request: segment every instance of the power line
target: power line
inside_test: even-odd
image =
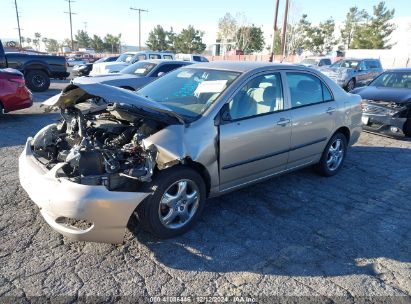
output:
[[[13,1],[15,2],[15,7],[17,20],[18,30],[19,37],[20,49],[22,46],[22,42],[21,31],[19,19],[19,15],[17,3],[17,0]]]
[[[141,50],[141,12],[148,12],[148,10],[145,10],[143,9],[130,7],[130,10],[138,11],[139,17],[139,50]]]
[[[76,1],[70,0],[64,0],[68,2],[69,6],[69,12],[63,12],[69,14],[70,22],[70,26],[71,42],[71,48],[73,52],[74,50],[74,42],[73,38],[72,23],[72,15],[77,13],[73,13],[71,10],[71,3]]]

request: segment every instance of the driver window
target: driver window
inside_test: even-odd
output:
[[[251,80],[237,92],[233,98],[229,103],[229,107],[231,119],[235,120],[283,110],[283,96],[282,91],[281,78],[279,73],[266,74],[268,75],[259,76]]]

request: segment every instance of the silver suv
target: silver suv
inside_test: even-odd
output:
[[[324,74],[329,77],[346,90],[350,91],[357,87],[366,85],[377,76],[383,72],[383,70],[380,61],[377,59],[344,59],[336,62],[330,66],[321,68],[320,67],[320,71]]]
[[[206,204],[206,198],[220,195],[271,177],[312,165],[324,176],[333,176],[341,169],[349,146],[356,142],[361,132],[361,96],[348,94],[332,81],[316,70],[299,65],[268,64],[261,62],[213,62],[192,65],[173,71],[135,92],[100,84],[70,85],[60,94],[45,102],[46,107],[60,107],[62,120],[44,128],[33,138],[29,138],[19,161],[20,182],[31,198],[40,208],[40,212],[53,229],[65,235],[79,240],[121,243],[130,216],[137,215],[142,227],[159,237],[172,237],[187,231],[199,217]]]

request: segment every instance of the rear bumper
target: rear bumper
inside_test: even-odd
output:
[[[50,171],[43,167],[33,155],[31,147],[31,138],[28,138],[25,148],[19,159],[19,176],[21,185],[39,208],[42,215],[48,224],[56,231],[68,237],[81,241],[87,241],[111,243],[122,243],[128,220],[137,206],[147,197],[149,193],[120,192],[110,191],[103,186],[90,186],[78,184],[63,178],[56,178],[57,170],[62,167],[57,165]],[[82,221],[90,224],[85,228],[70,225],[74,221]]]

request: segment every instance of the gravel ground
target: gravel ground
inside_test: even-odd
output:
[[[194,298],[198,296],[250,296],[256,301],[292,300],[303,302],[310,301],[360,302],[372,296],[372,301],[411,302],[411,204],[411,141],[363,133],[358,143],[350,149],[343,171],[333,178],[323,178],[314,174],[310,168],[273,179],[209,201],[201,220],[193,230],[183,236],[168,240],[159,240],[141,230],[137,222],[133,221],[131,231],[127,231],[124,244],[116,245],[78,242],[72,241],[52,231],[42,218],[37,208],[19,185],[17,159],[27,136],[32,135],[51,120],[57,118],[57,114],[43,114],[38,102],[57,93],[65,84],[61,82],[52,84],[51,90],[41,94],[35,94],[35,106],[0,118],[0,301],[15,302],[13,296],[29,298],[40,296],[54,297],[61,296],[64,302],[75,302],[88,296],[98,296],[98,300],[112,300],[119,296],[146,300],[154,296],[176,296],[192,298],[155,298],[154,300],[182,301],[189,299],[195,301],[228,300],[224,298]]]

